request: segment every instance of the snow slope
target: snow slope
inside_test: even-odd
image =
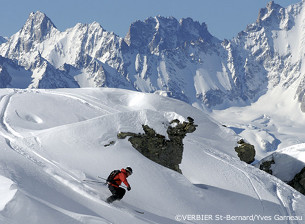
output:
[[[255,223],[279,223],[276,217],[291,216],[303,217],[305,207],[304,196],[274,177],[251,166],[239,161],[233,149],[239,137],[229,128],[224,127],[203,112],[183,102],[153,94],[149,94],[117,89],[98,89],[85,88],[79,89],[35,90],[0,89],[0,155],[0,222],[6,224],[32,223],[84,223],[88,224],[107,223],[203,223],[235,223],[234,217],[246,219],[255,218]],[[127,139],[119,140],[115,137],[119,131],[129,131],[142,134],[142,123],[154,128],[157,132],[166,136],[166,129],[172,119],[186,120],[189,115],[193,118],[198,127],[194,133],[188,134],[184,140],[185,148],[181,165],[182,175],[150,161],[133,148]],[[135,173],[128,178],[132,190],[126,194],[122,201],[109,205],[103,201],[111,194],[105,186],[86,183],[82,179],[95,179],[99,176],[106,177],[111,170],[131,166]],[[305,223],[301,221],[283,221],[283,223]],[[144,215],[137,213],[134,209],[144,211]],[[208,215],[209,221],[203,221],[204,215]],[[105,147],[110,141],[116,144]],[[250,223],[248,219],[240,223]]]
[[[296,87],[295,85],[288,89],[279,86],[269,91],[256,102],[248,106],[239,106],[233,107],[223,110],[214,110],[210,115],[215,119],[228,127],[247,141],[255,146],[256,152],[256,159],[260,160],[275,151],[281,149],[305,142],[304,126],[305,120],[305,115],[300,109],[300,104],[295,96],[295,91]]]

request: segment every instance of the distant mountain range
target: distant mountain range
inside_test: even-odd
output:
[[[125,39],[111,32],[106,31],[96,22],[89,24],[79,24],[62,32],[58,30],[51,20],[42,12],[31,13],[24,26],[18,32],[7,39],[0,37],[0,87],[19,88],[67,88],[90,87],[109,87],[120,88],[166,95],[182,100],[199,108],[222,108],[236,104],[247,104],[254,101],[271,89],[278,87],[288,88],[292,87],[296,89],[295,97],[302,103],[301,109],[305,111],[304,97],[305,89],[305,70],[302,66],[305,54],[305,32],[303,28],[305,24],[305,3],[303,2],[284,8],[271,1],[266,8],[261,8],[256,22],[250,25],[231,40],[220,40],[210,34],[205,23],[201,24],[189,18],[178,20],[172,17],[167,18],[159,16],[132,23]]]

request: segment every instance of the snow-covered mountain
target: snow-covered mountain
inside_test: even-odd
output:
[[[261,91],[266,91],[276,86],[281,86],[287,88],[297,88],[296,96],[301,103],[304,93],[304,69],[302,69],[302,63],[304,59],[304,48],[302,45],[305,34],[303,28],[305,8],[304,1],[298,4],[292,5],[285,9],[271,1],[265,9],[261,9],[256,23],[249,25],[246,30],[240,33],[237,38],[230,42],[231,51],[243,57],[242,61],[244,68],[244,80],[248,80],[258,86],[262,86]],[[245,87],[253,90],[253,85],[246,85]]]
[[[234,223],[238,222],[243,223],[288,223],[287,218],[294,219],[291,223],[304,223],[305,199],[302,195],[275,177],[239,160],[233,149],[239,137],[229,128],[224,127],[201,111],[181,101],[157,95],[119,89],[103,88],[77,88],[75,89],[39,90],[4,89],[0,91],[1,120],[0,125],[0,221],[4,224],[14,224],[27,223],[36,224],[73,223],[95,224],[102,223],[156,223],[160,224],[179,223]],[[172,120],[185,121],[190,115],[198,126],[195,132],[187,134],[183,142],[184,146],[183,159],[180,165],[183,175],[156,164],[136,151],[127,140],[118,139],[117,135],[119,131],[138,133],[143,133],[142,124],[150,125],[158,134],[167,136],[166,131]],[[97,176],[105,177],[114,169],[131,166],[134,170],[133,175],[128,178],[131,187],[122,200],[111,205],[103,201],[111,194],[105,185],[83,182],[84,178],[98,180]],[[139,209],[143,214],[134,211]]]
[[[116,87],[131,85],[112,68],[107,64],[102,63],[102,57],[116,57],[115,52],[120,46],[122,39],[113,34],[104,31],[100,25],[96,23],[86,25],[78,24],[73,28],[69,29],[64,32],[60,32],[46,15],[40,12],[31,13],[25,24],[20,31],[11,37],[7,43],[1,45],[1,54],[5,57],[18,61],[18,64],[24,67],[32,72],[33,81],[28,86],[32,88],[80,87],[92,86],[96,87],[105,85],[109,82],[116,83]],[[112,72],[110,75],[108,71]]]
[[[255,102],[259,97],[277,86],[296,88],[295,95],[299,102],[303,102],[305,76],[302,67],[304,55],[303,41],[304,37],[303,26],[305,7],[303,2],[284,8],[271,1],[266,7],[260,10],[257,21],[250,25],[231,40],[220,41],[208,32],[206,24],[201,24],[188,18],[178,21],[173,17],[165,18],[161,16],[149,18],[144,21],[137,21],[131,24],[128,34],[123,38],[105,30],[96,22],[89,24],[79,24],[65,31],[59,31],[49,18],[41,12],[31,13],[23,28],[0,46],[0,55],[17,62],[32,74],[32,81],[26,85],[31,88],[84,87],[101,87],[105,86],[147,92],[158,92],[182,100],[199,108],[223,108],[231,105]],[[8,73],[12,81],[18,79],[12,74]],[[9,86],[7,82],[1,86]],[[11,84],[10,86],[21,87]]]

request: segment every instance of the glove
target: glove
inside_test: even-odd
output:
[[[130,185],[129,187],[128,185],[127,190],[130,191],[131,189]]]

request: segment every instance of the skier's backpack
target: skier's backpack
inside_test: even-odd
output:
[[[122,172],[119,170],[113,170],[109,175],[107,179],[108,184],[109,183],[116,184],[115,181],[117,181],[113,178],[120,173]]]

